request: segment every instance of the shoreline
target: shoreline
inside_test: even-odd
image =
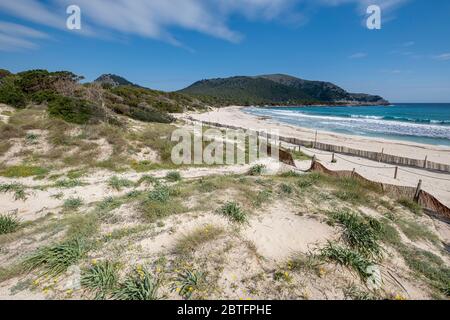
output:
[[[377,152],[383,151],[387,154],[412,158],[422,160],[427,157],[429,161],[441,163],[445,164],[450,162],[450,147],[438,145],[425,144],[414,142],[398,140],[344,134],[321,130],[317,130],[319,142],[337,145],[344,145],[351,148]],[[240,106],[228,106],[230,107],[217,108],[212,111],[204,113],[189,113],[188,115],[200,121],[204,121],[231,124],[241,127],[257,130],[278,130],[280,135],[314,141],[315,139],[316,130],[297,126],[280,122],[272,118],[252,115],[241,110],[248,107]]]
[[[318,157],[326,167],[332,170],[351,170],[355,168],[357,172],[370,180],[390,184],[403,186],[416,187],[420,178],[423,180],[422,188],[434,196],[446,206],[450,206],[450,174],[442,172],[436,172],[423,169],[406,167],[399,165],[398,167],[405,169],[400,171],[397,179],[395,179],[393,165],[349,155],[340,155],[343,160],[333,164],[331,154],[319,153]],[[384,149],[384,153],[397,156],[422,160],[426,158],[430,161],[445,164],[450,163],[450,148],[423,144],[346,135],[319,131],[318,136],[318,142],[337,145],[362,150],[380,152]],[[217,109],[213,111],[204,113],[187,113],[177,116],[182,119],[190,117],[197,121],[220,123],[255,130],[277,130],[280,136],[298,138],[304,140],[314,141],[315,135],[315,130],[308,129],[285,124],[280,124],[270,119],[260,117],[243,112],[241,106],[236,106]]]

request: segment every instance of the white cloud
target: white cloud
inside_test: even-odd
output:
[[[36,39],[46,39],[50,37],[47,34],[25,26],[14,23],[0,21],[0,51],[15,51],[23,49],[32,49],[37,47],[33,40]]]
[[[367,53],[359,52],[360,53],[356,53],[348,57],[351,59],[361,59],[367,57],[368,55]]]
[[[443,61],[447,61],[450,60],[450,53],[442,53],[444,54],[436,55],[433,57],[435,60]]]
[[[410,47],[415,45],[415,42],[413,41],[409,41],[404,43],[401,45],[404,47]]]
[[[161,40],[177,45],[181,45],[180,40],[176,39],[171,31],[178,28],[197,32],[232,42],[239,42],[244,35],[230,27],[229,21],[232,16],[239,15],[252,20],[291,22],[301,22],[306,19],[299,9],[314,6],[336,6],[344,4],[353,4],[365,11],[368,5],[377,4],[387,11],[409,0],[93,0],[77,0],[76,4],[82,9],[83,34],[96,35],[108,33],[116,35],[137,35],[143,37]],[[0,10],[13,16],[38,24],[60,29],[64,29],[66,16],[65,9],[68,5],[73,4],[73,0],[52,0],[46,3],[35,0],[17,0],[15,1],[0,1]]]

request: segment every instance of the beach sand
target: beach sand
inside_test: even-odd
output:
[[[351,156],[343,156],[335,163],[331,163],[331,154],[319,150],[316,154],[319,160],[328,168],[334,170],[351,170],[355,168],[358,173],[369,179],[380,182],[408,186],[417,186],[419,179],[423,180],[423,190],[428,191],[446,205],[450,207],[450,174],[441,173],[407,167],[400,167],[398,178],[394,180],[394,170],[391,165]],[[424,160],[426,156],[430,161],[446,164],[450,163],[450,148],[409,142],[362,137],[319,131],[317,138],[319,142],[370,151],[380,152],[384,149],[383,153]],[[235,106],[217,109],[206,113],[193,113],[185,114],[181,117],[187,118],[189,116],[198,121],[221,123],[254,130],[278,130],[279,136],[292,137],[314,141],[316,131],[277,122],[277,121],[248,114],[242,111],[242,107]],[[384,167],[383,169],[366,167],[368,166]]]

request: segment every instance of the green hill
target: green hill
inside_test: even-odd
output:
[[[228,104],[251,105],[286,105],[309,104],[350,104],[354,105],[371,104],[388,104],[388,102],[379,96],[364,94],[358,94],[350,93],[339,87],[329,82],[314,81],[305,80],[286,75],[278,74],[272,75],[264,75],[253,77],[242,76],[236,77],[205,80],[199,81],[180,91],[182,93],[196,96],[215,104],[219,103]]]
[[[50,115],[72,123],[82,124],[100,122],[117,123],[120,115],[147,122],[169,123],[175,120],[169,113],[178,113],[190,109],[198,109],[207,106],[197,98],[178,93],[165,92],[144,88],[133,84],[122,77],[110,74],[102,76],[92,83],[82,84],[78,82],[84,78],[67,71],[55,72],[50,72],[46,70],[31,70],[14,74],[6,70],[0,70],[0,103],[4,103],[17,108],[25,108],[31,105],[42,105],[46,107]]]

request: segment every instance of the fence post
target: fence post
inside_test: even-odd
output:
[[[416,202],[420,201],[419,200],[420,192],[421,192],[422,180],[419,180],[419,182],[415,193],[414,200]]]
[[[395,170],[394,179],[397,179],[398,173],[398,168],[399,170],[398,166],[394,168],[396,169]]]
[[[316,148],[317,144],[318,132],[316,129],[315,135],[314,148]]]
[[[335,154],[333,151],[332,158],[332,163],[336,163]]]
[[[352,175],[352,177],[354,177],[356,170],[357,169],[353,168]]]
[[[382,162],[384,153],[384,149],[383,147],[381,154],[380,155],[379,162]]]
[[[428,154],[425,158],[424,163],[424,168],[427,168]]]

